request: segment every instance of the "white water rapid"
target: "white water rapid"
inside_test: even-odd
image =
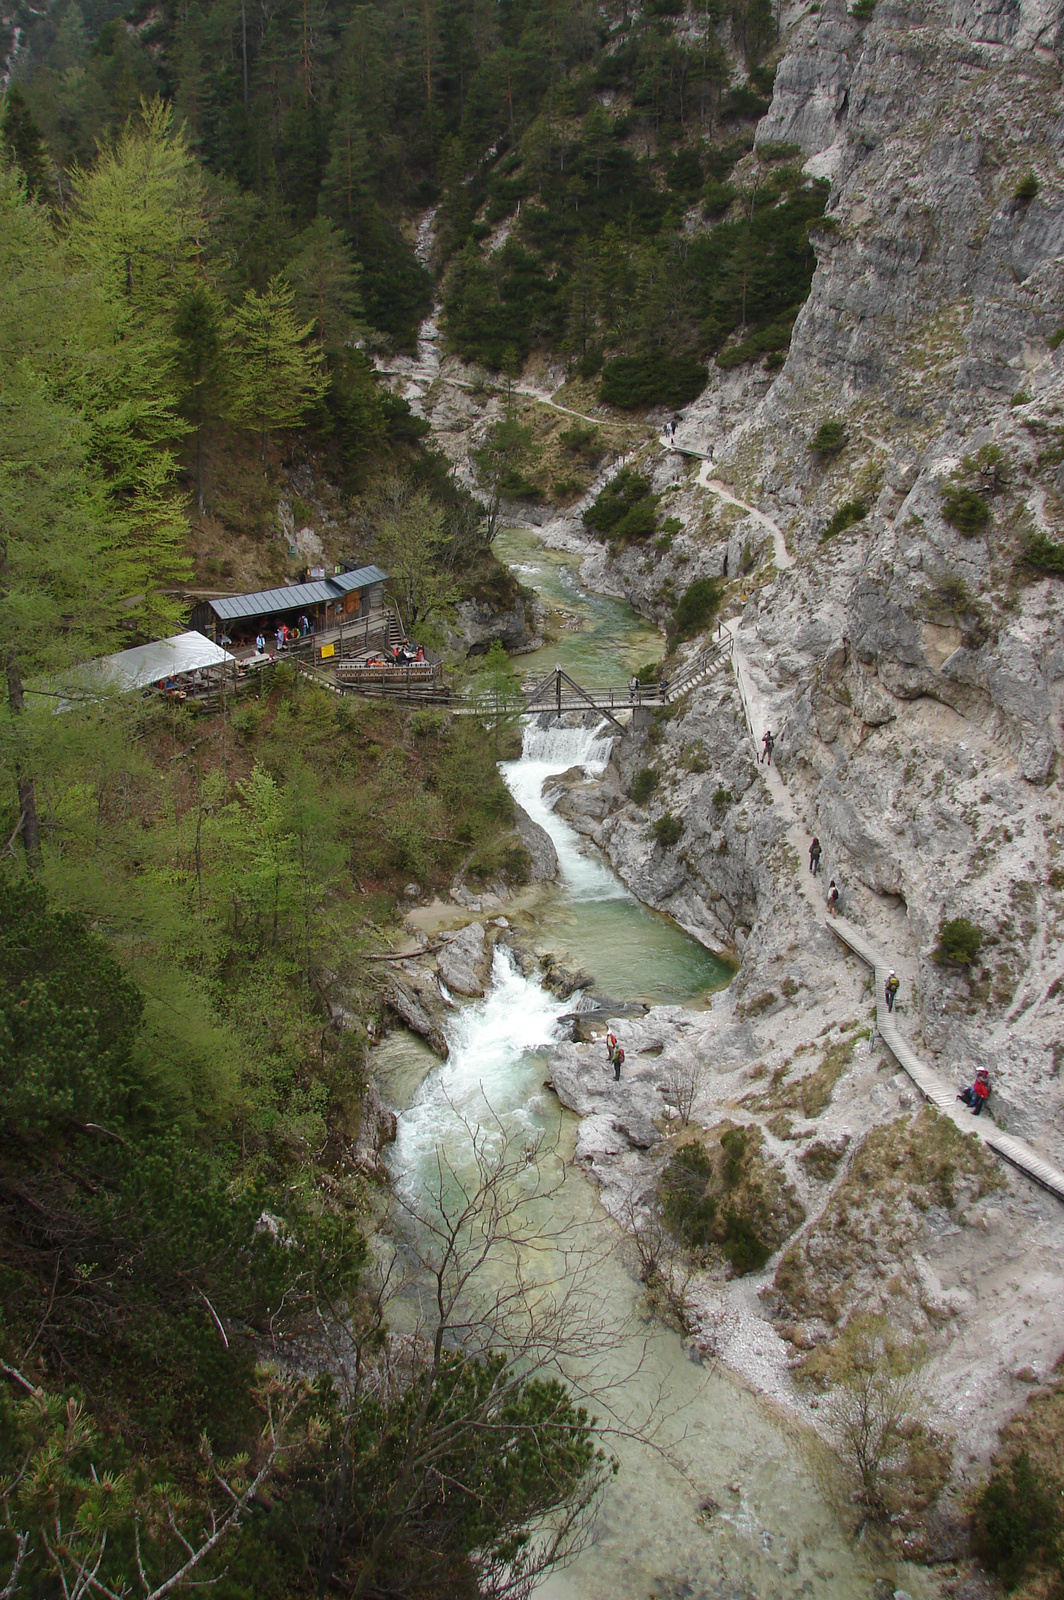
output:
[[[449,1027],[450,1058],[441,1065],[411,1036],[397,1030],[378,1051],[378,1077],[393,1104],[405,1104],[389,1163],[395,1187],[408,1206],[429,1195],[438,1181],[440,1157],[464,1178],[471,1170],[470,1130],[497,1142],[546,1140],[548,1168],[556,1183],[549,1205],[534,1199],[530,1216],[549,1233],[520,1265],[528,1279],[584,1246],[594,1257],[594,1311],[601,1334],[594,1413],[615,1432],[604,1441],[622,1464],[601,1502],[595,1542],[566,1570],[551,1574],[536,1591],[539,1600],[869,1600],[878,1571],[918,1599],[926,1593],[919,1570],[883,1561],[872,1567],[864,1548],[852,1545],[822,1491],[814,1463],[822,1447],[803,1438],[724,1372],[699,1367],[686,1356],[678,1336],[647,1316],[640,1287],[628,1270],[622,1236],[597,1203],[595,1192],[573,1159],[576,1123],[544,1085],[551,1046],[562,1036],[558,1016],[573,1007],[518,971],[509,952],[497,950],[490,993],[456,1011]],[[543,779],[577,765],[598,768],[609,758],[609,741],[599,729],[532,727],[526,734],[522,759],[501,768],[514,796],[550,834],[559,853],[561,880],[530,929],[539,948],[562,950],[593,973],[598,987],[618,998],[696,1004],[707,987],[718,987],[728,974],[679,930],[638,904],[595,851],[542,801]],[[633,1418],[657,1428],[652,1446],[624,1434]],[[575,1382],[588,1382],[587,1363],[568,1368]]]

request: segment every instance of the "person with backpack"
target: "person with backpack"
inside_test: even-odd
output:
[[[890,969],[885,985],[885,996],[888,1012],[892,1014],[895,1001],[900,984],[894,969]]]
[[[981,1067],[977,1071],[973,1083],[960,1092],[957,1098],[970,1107],[974,1116],[979,1116],[982,1112],[991,1092],[988,1069]]]
[[[618,1042],[615,1034],[611,1028],[607,1032],[605,1043],[606,1044],[608,1064],[613,1065],[614,1057],[616,1051],[618,1047]]]
[[[834,915],[838,914],[839,890],[833,878],[829,884],[827,895],[827,905],[830,912]]]
[[[822,852],[821,846],[818,838],[814,837],[809,849],[809,868],[812,875],[817,876]]]
[[[771,766],[771,759],[775,741],[770,729],[765,731],[762,741],[765,761]],[[761,759],[759,755],[759,765]]]
[[[620,1081],[621,1075],[621,1069],[624,1063],[625,1055],[624,1049],[617,1044],[612,1057],[615,1081]]]

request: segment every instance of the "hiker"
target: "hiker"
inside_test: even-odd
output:
[[[624,1063],[625,1055],[623,1048],[618,1045],[615,1050],[612,1057],[615,1081],[620,1081],[621,1075],[621,1069]]]
[[[980,1067],[977,1072],[973,1083],[958,1094],[957,1098],[970,1107],[974,1116],[980,1115],[991,1093],[988,1070],[984,1067]]]
[[[255,639],[255,646],[256,652],[260,655],[265,654],[266,648],[266,642],[264,633],[260,630]]]
[[[770,730],[765,730],[762,741],[765,761],[771,766],[771,758],[774,747],[775,740]],[[758,760],[760,765],[761,758],[759,755]]]
[[[822,852],[821,846],[818,838],[814,836],[809,849],[809,869],[813,876],[817,876]]]
[[[837,915],[839,896],[839,889],[834,879],[830,880],[827,895],[827,906],[833,915]]]
[[[613,1065],[614,1055],[618,1047],[618,1042],[615,1033],[611,1029],[607,1032],[605,1041],[607,1052],[607,1058],[610,1065]]]
[[[885,985],[885,995],[888,1012],[892,1013],[896,997],[900,984],[894,969],[890,969]]]

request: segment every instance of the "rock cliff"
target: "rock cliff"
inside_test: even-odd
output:
[[[584,543],[584,576],[655,614],[693,576],[721,576],[734,625],[739,681],[716,680],[662,713],[637,715],[601,779],[563,785],[557,805],[604,849],[633,891],[711,944],[742,957],[736,982],[694,1029],[651,1015],[665,1052],[642,1064],[625,1099],[640,1100],[683,1059],[703,1072],[696,1120],[757,1120],[810,1217],[756,1283],[783,1344],[751,1319],[751,1295],[733,1290],[734,1330],[715,1345],[766,1389],[789,1394],[788,1363],[863,1307],[905,1317],[936,1339],[938,1421],[960,1441],[959,1469],[985,1459],[997,1427],[1022,1398],[1015,1373],[1048,1373],[1059,1352],[1061,1207],[937,1132],[904,1078],[852,1031],[871,1012],[866,973],[843,957],[796,887],[807,840],[817,833],[848,914],[897,957],[905,1029],[925,1059],[959,1082],[979,1064],[991,1068],[996,1118],[1058,1163],[1064,1133],[1062,703],[1062,580],[1046,568],[1064,539],[1064,219],[1059,5],[878,4],[865,22],[830,1],[794,26],[758,139],[799,144],[810,172],[832,179],[826,222],[814,235],[819,264],[783,370],[770,386],[720,374],[684,414],[676,439],[708,462],[652,450],[643,458],[683,529],[660,556]],[[567,1047],[554,1066],[558,1091],[591,1120],[580,1147],[624,1220],[653,1195],[661,1152],[634,1156],[619,1119],[586,1102],[579,1047]],[[836,1030],[849,1051],[823,1101],[802,1089],[795,1062]],[[942,921],[962,917],[981,930],[981,950],[967,965],[935,959]],[[794,823],[781,812],[781,789],[756,768],[754,738],[770,725]],[[582,538],[574,521],[546,532],[571,547]],[[826,421],[841,423],[829,449],[810,447]]]

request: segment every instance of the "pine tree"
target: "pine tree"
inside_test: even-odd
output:
[[[297,252],[287,267],[287,276],[295,292],[297,314],[312,321],[314,333],[328,355],[335,355],[364,329],[364,314],[358,282],[361,269],[340,230],[326,217],[318,217],[295,241]]]
[[[20,88],[15,84],[8,89],[3,102],[3,113],[0,119],[0,144],[7,160],[15,165],[23,176],[27,193],[31,198],[44,202],[50,199],[53,191],[52,164],[39,129],[34,120]]]
[[[308,344],[314,323],[300,323],[295,313],[295,293],[283,279],[275,276],[261,295],[250,289],[241,305],[234,309],[229,325],[234,356],[230,411],[233,421],[260,434],[262,459],[265,463],[270,431],[277,427],[296,427],[322,397],[327,386],[318,349]]]
[[[223,316],[216,300],[205,284],[198,284],[179,305],[174,323],[177,368],[181,383],[179,402],[181,413],[194,432],[197,506],[201,514],[205,510],[203,456],[205,430],[222,414],[226,377]]]

